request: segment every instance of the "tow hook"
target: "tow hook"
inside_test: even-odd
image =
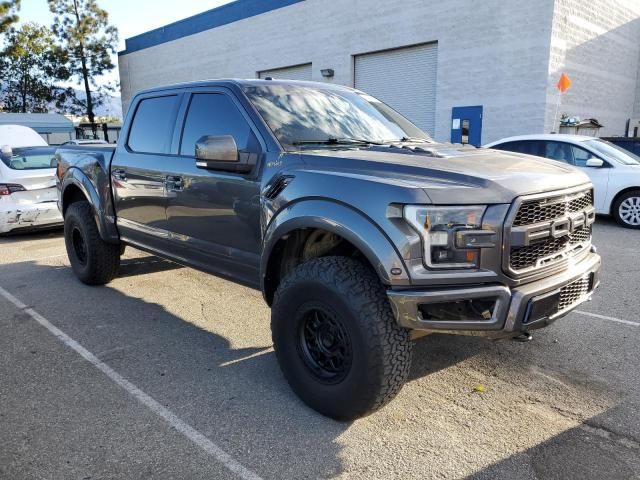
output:
[[[525,343],[530,341],[533,339],[532,335],[528,332],[523,332],[519,335],[515,336],[512,338],[513,340],[521,343]]]

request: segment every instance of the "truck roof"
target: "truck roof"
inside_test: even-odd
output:
[[[271,80],[261,79],[218,79],[204,80],[189,82],[185,82],[155,87],[139,91],[137,94],[138,95],[177,89],[222,86],[232,86],[240,88],[244,86],[275,85],[295,85],[312,87],[325,89],[346,90],[354,90],[346,86],[320,82],[279,79],[275,78]]]

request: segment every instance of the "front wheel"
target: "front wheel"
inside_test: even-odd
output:
[[[635,229],[640,229],[640,190],[633,190],[620,196],[615,202],[613,206],[613,214],[617,222],[624,227]]]
[[[121,247],[104,242],[100,236],[93,214],[91,205],[85,201],[73,203],[69,206],[65,215],[64,232],[67,253],[74,273],[84,283],[90,285],[102,285],[111,281],[116,275],[119,268]]]
[[[412,344],[409,337],[409,331],[398,326],[391,310],[385,290],[376,275],[362,263],[348,257],[324,257],[309,261],[292,270],[281,283],[275,295],[272,311],[272,337],[280,367],[293,390],[306,404],[324,415],[339,420],[352,420],[372,413],[386,404],[400,391],[408,376],[411,363]]]

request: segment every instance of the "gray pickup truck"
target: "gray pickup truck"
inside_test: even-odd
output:
[[[317,83],[269,80],[226,80],[184,84],[145,91],[134,97],[117,147],[63,147],[57,151],[59,204],[65,220],[65,241],[73,271],[86,285],[106,284],[116,276],[125,244],[261,290],[272,311],[272,337],[279,365],[292,388],[309,406],[330,417],[346,420],[370,414],[392,399],[406,382],[410,368],[413,339],[425,333],[484,335],[490,338],[515,337],[549,324],[589,298],[597,285],[600,259],[591,243],[594,217],[590,179],[567,165],[512,153],[436,143],[414,125],[379,100],[350,88]]]

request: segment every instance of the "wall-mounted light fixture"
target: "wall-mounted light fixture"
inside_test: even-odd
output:
[[[324,78],[333,78],[335,73],[333,69],[323,69],[322,68],[321,73]]]

